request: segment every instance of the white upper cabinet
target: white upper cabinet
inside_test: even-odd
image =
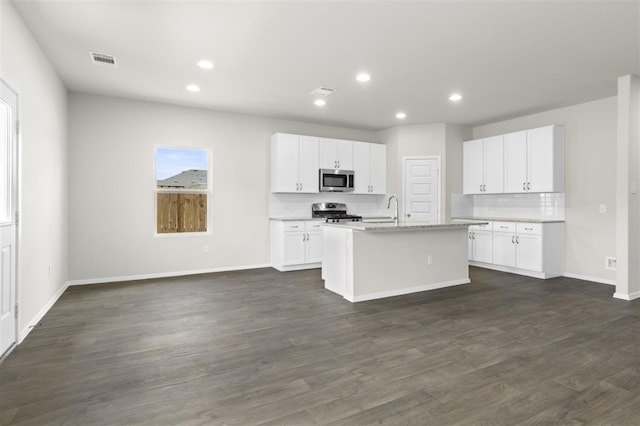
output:
[[[353,142],[353,159],[354,181],[354,194],[386,194],[386,146],[381,144],[375,144],[360,142]]]
[[[463,194],[480,194],[484,180],[483,174],[484,170],[483,161],[484,154],[483,149],[483,142],[481,139],[469,141],[463,143]]]
[[[319,138],[320,156],[320,169],[334,169],[353,170],[353,142],[344,140],[335,139]]]
[[[505,170],[505,192],[510,193],[525,192],[527,179],[527,131],[521,131],[505,135],[505,161],[506,165]]]
[[[272,135],[271,144],[271,192],[308,193],[319,193],[319,142],[317,137],[304,136],[280,133]]]
[[[488,138],[464,142],[463,147],[463,194],[477,194],[500,193],[504,192],[504,167],[503,144],[503,136],[497,136]]]
[[[505,135],[505,192],[511,193],[534,192],[564,192],[564,132],[562,126],[547,126]]]
[[[564,134],[563,127],[554,125],[465,142],[463,144],[463,194],[517,193],[532,192],[564,192]]]

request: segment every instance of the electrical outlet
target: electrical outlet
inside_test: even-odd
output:
[[[600,204],[599,207],[599,213],[606,213],[606,204]]]
[[[427,263],[428,265],[432,265],[433,263],[433,257],[432,255],[428,255],[427,258]]]
[[[209,252],[209,247],[206,243],[203,247],[203,252],[204,254],[208,254]]]
[[[615,257],[611,257],[607,256],[606,258],[605,256],[605,269],[612,270],[616,270],[617,263],[617,259]]]

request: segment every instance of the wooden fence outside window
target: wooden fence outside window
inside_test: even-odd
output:
[[[207,232],[207,194],[197,193],[174,193],[162,192],[157,194],[157,233]]]

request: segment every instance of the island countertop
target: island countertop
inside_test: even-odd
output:
[[[393,221],[377,222],[357,222],[327,223],[324,226],[336,227],[362,231],[382,232],[405,231],[416,231],[437,230],[459,228],[465,228],[471,225],[485,224],[489,222],[475,220],[471,221],[454,220],[456,221],[425,222],[417,221],[406,222],[402,221],[397,222]]]

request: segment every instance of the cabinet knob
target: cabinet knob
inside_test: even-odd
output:
[[[522,187],[523,191],[526,191],[526,182],[523,182],[523,186]]]
[[[527,185],[527,190],[530,190],[530,182],[528,182]]]

